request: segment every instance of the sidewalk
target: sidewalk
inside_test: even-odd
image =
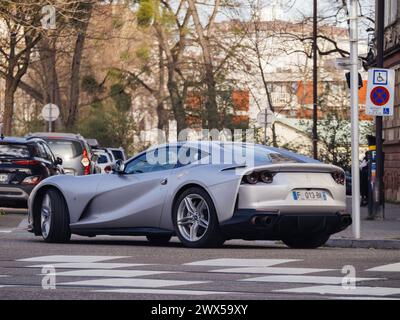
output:
[[[372,221],[366,220],[368,212],[366,207],[361,207],[361,239],[353,239],[352,226],[341,232],[332,236],[330,240],[328,241],[327,246],[336,247],[349,247],[366,248],[389,249],[400,249],[400,204],[393,204],[387,203],[385,210],[385,220],[380,219]],[[347,201],[348,211],[351,212],[351,197],[347,197]]]

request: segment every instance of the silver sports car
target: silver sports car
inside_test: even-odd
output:
[[[345,174],[341,168],[324,164],[314,160],[285,150],[248,143],[215,142],[185,142],[162,145],[145,151],[125,162],[116,162],[113,174],[84,176],[55,176],[42,181],[32,192],[29,201],[29,230],[37,236],[41,235],[46,242],[67,242],[73,234],[92,237],[98,235],[145,236],[154,244],[166,244],[175,234],[186,247],[202,247],[219,246],[228,239],[262,240],[281,240],[292,248],[315,248],[324,244],[332,234],[339,232],[351,224],[351,216],[346,213]]]

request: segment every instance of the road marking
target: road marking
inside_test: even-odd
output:
[[[299,268],[277,267],[246,267],[244,268],[236,268],[220,269],[212,270],[209,272],[222,273],[233,273],[256,274],[288,274],[299,275],[311,273],[324,272],[329,271],[333,271],[336,269],[327,269],[305,268]]]
[[[125,258],[129,258],[129,256],[96,256],[76,255],[52,255],[48,256],[42,256],[23,259],[20,259],[16,261],[29,262],[65,262],[69,263],[78,262],[97,262]]]
[[[10,229],[6,230],[0,230],[0,233],[10,233],[14,230],[13,229],[9,230]]]
[[[62,269],[112,269],[121,268],[132,267],[143,266],[147,264],[140,264],[118,263],[103,263],[99,262],[97,263],[60,263],[50,264],[52,263],[46,264],[34,265],[26,266],[24,267],[33,268],[42,268],[45,266],[51,265],[52,267]]]
[[[209,283],[209,281],[193,281],[171,280],[147,279],[142,279],[111,278],[107,279],[102,279],[88,280],[69,282],[59,283],[58,286],[93,286],[116,287],[126,287],[124,288],[133,287],[158,288],[162,287],[173,286],[180,286],[200,284]]]
[[[93,277],[126,278],[144,276],[161,274],[172,273],[180,273],[173,271],[155,271],[133,270],[93,270],[89,269],[87,270],[79,270],[60,272],[55,273],[56,276],[63,276],[86,277]],[[39,276],[43,276],[45,274],[38,274]]]
[[[332,297],[331,299],[339,300],[337,299],[346,300],[400,300],[400,298],[396,298],[378,297],[369,296],[365,297],[358,297],[350,296],[352,297],[347,296],[343,296],[341,297]]]
[[[243,279],[239,281],[243,281],[266,282],[283,283],[299,283],[322,284],[341,284],[343,280],[343,277],[319,276],[308,276],[286,275],[280,275],[276,276],[266,276],[253,278]],[[364,281],[379,280],[386,280],[382,278],[354,278],[354,282]]]
[[[275,265],[280,264],[297,261],[302,261],[297,259],[232,259],[226,258],[228,259],[214,259],[198,261],[193,262],[184,264],[184,265],[199,266],[229,266],[233,267],[237,266],[238,267],[267,267]]]
[[[165,295],[163,294],[174,295],[203,295],[224,294],[234,294],[236,293],[229,292],[207,291],[200,291],[192,290],[194,291],[186,290],[180,290],[160,289],[156,289],[158,290],[152,289],[113,289],[111,290],[93,290],[94,292],[115,293],[129,293],[138,294],[136,293],[143,294],[160,294]]]
[[[298,293],[313,293],[333,295],[337,295],[370,296],[384,296],[400,294],[400,288],[380,287],[365,287],[357,286],[353,289],[347,289],[341,286],[335,286],[325,285],[323,286],[315,286],[296,288],[288,289],[272,290],[275,292]]]
[[[376,267],[367,270],[365,271],[370,271],[387,272],[400,272],[400,263],[392,263],[394,264],[389,264]]]

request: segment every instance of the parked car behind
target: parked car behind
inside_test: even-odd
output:
[[[44,140],[40,139],[27,139],[23,138],[7,137],[0,140],[0,207],[26,207],[28,198],[32,190],[36,185],[47,177],[64,173],[62,166],[62,159],[56,158]]]
[[[96,167],[92,152],[86,140],[80,134],[62,133],[34,133],[28,135],[28,139],[36,137],[41,138],[46,141],[54,154],[63,159],[63,166],[66,174],[71,175],[87,175],[96,173]]]
[[[114,166],[113,158],[112,154],[111,154],[104,149],[92,149],[93,153],[97,155],[97,165],[102,173],[107,173],[107,174],[112,172],[113,164]]]

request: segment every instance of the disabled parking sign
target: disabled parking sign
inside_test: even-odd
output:
[[[368,76],[368,83],[366,105],[366,114],[373,116],[393,116],[394,98],[394,89],[395,75],[394,70],[388,69],[377,68],[369,69]]]

